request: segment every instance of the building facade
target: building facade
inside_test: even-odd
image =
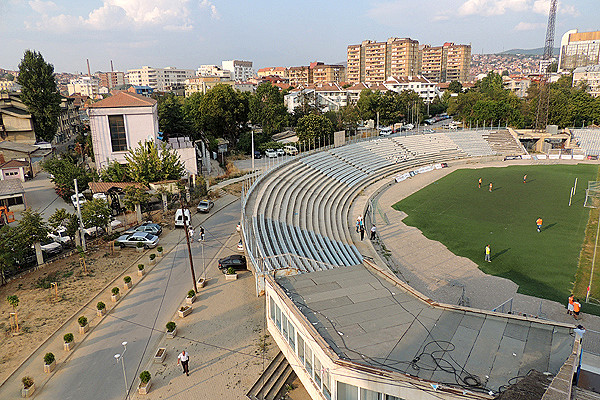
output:
[[[446,43],[441,46],[433,46],[426,45],[421,47],[420,51],[421,69],[421,75],[432,81],[440,83],[455,81],[464,82],[468,81],[471,58],[471,45],[456,45],[453,43]]]
[[[80,94],[81,96],[85,96],[93,98],[98,98],[100,91],[100,79],[95,77],[82,76],[76,79],[71,79],[69,84],[67,85],[68,95]]]
[[[100,86],[108,88],[109,90],[119,86],[122,86],[126,84],[126,76],[124,72],[118,71],[113,71],[109,72],[101,72],[96,75],[100,81]]]
[[[196,72],[197,76],[210,76],[231,79],[231,71],[222,69],[220,66],[214,65],[201,65]]]
[[[185,96],[188,97],[195,93],[200,93],[204,94],[219,84],[225,84],[234,87],[235,82],[229,78],[214,76],[199,76],[186,80],[185,85]]]
[[[195,71],[190,69],[179,69],[174,67],[160,68],[154,68],[147,66],[143,66],[142,68],[129,70],[127,72],[127,80],[129,84],[136,86],[149,86],[153,89],[159,91],[167,91],[169,88],[184,84],[185,80],[196,76]]]
[[[21,101],[18,95],[10,93],[0,93],[0,141],[5,140],[9,140],[14,142],[33,145],[36,141],[32,117],[28,110],[27,106]]]
[[[587,88],[586,90],[593,96],[596,97],[600,96],[600,65],[592,65],[594,66],[578,67],[573,71],[573,88],[581,84],[585,84]]]
[[[14,80],[0,79],[0,92],[17,92],[21,91],[22,86],[17,83],[16,80]]]
[[[600,31],[584,32],[580,32],[576,29],[567,31],[561,39],[561,43],[558,72],[567,71],[571,71],[578,67],[582,67],[600,64]]]
[[[252,61],[232,60],[228,60],[226,61],[222,61],[222,69],[230,72],[233,80],[238,81],[247,81],[254,76],[253,64]]]
[[[266,67],[258,70],[257,73],[258,77],[263,78],[271,76],[276,76],[282,78],[288,78],[288,73],[287,68],[283,67]]]
[[[326,65],[321,63],[317,63],[314,67],[311,65],[313,78],[312,83],[337,83],[344,82],[346,76],[345,72],[346,68],[342,65]]]

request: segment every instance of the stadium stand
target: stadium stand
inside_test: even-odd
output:
[[[572,133],[578,146],[585,151],[585,154],[589,156],[590,155],[596,156],[600,155],[600,130],[584,129],[573,129]]]
[[[469,156],[473,157],[494,155],[496,153],[491,147],[488,141],[485,140],[479,131],[474,131],[464,130],[466,131],[447,132],[446,135],[465,153]]]
[[[512,136],[508,130],[492,130],[490,131],[481,131],[482,136],[489,144],[492,150],[499,154],[506,156],[515,155],[521,155],[526,154],[522,145]]]

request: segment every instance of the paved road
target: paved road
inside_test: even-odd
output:
[[[137,383],[137,376],[144,369],[163,333],[165,324],[170,320],[192,285],[186,245],[184,241],[176,246],[121,302],[106,319],[93,331],[76,351],[73,358],[63,367],[54,376],[35,396],[39,399],[124,399],[124,381],[122,367],[114,360],[114,355],[123,351],[121,341],[128,341],[127,350],[124,357],[129,387]],[[206,230],[206,241],[204,247],[205,259],[210,262],[233,232],[240,215],[240,202],[236,201],[219,212],[211,215],[203,225]],[[161,243],[165,248],[170,243],[176,243],[185,238],[183,230],[176,230],[161,238]],[[196,242],[193,246],[193,255],[197,278],[202,272],[202,264],[200,244]],[[199,223],[201,217],[196,214],[193,218],[195,226]]]
[[[23,183],[27,207],[32,210],[37,210],[42,212],[43,218],[47,220],[49,216],[53,214],[56,209],[64,208],[71,213],[74,209],[72,204],[67,203],[60,197],[56,193],[54,189],[54,185],[50,180],[48,172],[40,172],[33,179]],[[15,217],[18,221],[20,218],[20,213],[15,212]]]

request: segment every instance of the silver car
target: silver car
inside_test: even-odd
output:
[[[207,213],[213,208],[214,204],[212,201],[208,200],[204,200],[200,201],[197,207],[197,210],[198,212]]]
[[[153,235],[149,233],[143,232],[135,232],[137,233],[122,235],[114,242],[122,247],[138,247],[138,243],[142,243],[142,247],[147,249],[156,247],[159,241],[158,236]]]

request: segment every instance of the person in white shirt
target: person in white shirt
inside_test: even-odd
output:
[[[179,365],[180,361],[183,368],[183,373],[185,373],[188,377],[189,375],[189,369],[188,365],[189,359],[189,355],[184,349],[178,356],[177,362]]]

